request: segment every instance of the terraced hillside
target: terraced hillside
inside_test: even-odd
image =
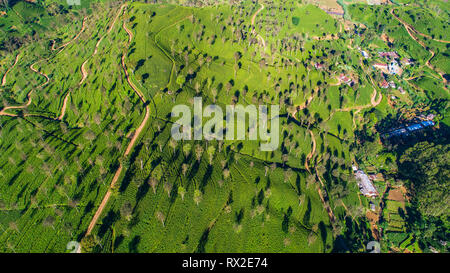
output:
[[[447,126],[448,78],[445,32],[439,27],[427,31],[404,18],[410,9],[402,6],[370,6],[358,3],[346,7],[353,24],[314,5],[290,0],[274,1],[165,1],[139,2],[95,1],[78,6],[56,5],[54,1],[18,2],[0,20],[0,26],[6,37],[2,42],[0,102],[0,252],[65,252],[69,241],[81,242],[81,252],[307,252],[364,251],[366,243],[376,237],[365,214],[369,200],[360,194],[351,166],[364,159],[367,165],[376,163],[388,173],[396,168],[377,163],[373,153],[378,153],[384,159],[397,156],[396,152],[382,147],[377,122],[424,105],[434,110],[443,126]],[[273,151],[261,151],[259,140],[173,140],[170,130],[176,119],[170,115],[175,104],[194,108],[194,97],[200,97],[204,105],[215,104],[225,109],[226,105],[280,105],[281,112],[272,122],[279,121],[279,147]],[[404,88],[405,92],[379,87],[383,76],[372,67],[380,50],[395,50],[403,57],[414,58],[417,63],[404,71],[407,76],[389,75],[387,79]],[[401,42],[392,45],[379,38],[383,32]],[[360,50],[369,51],[370,59],[362,57]],[[392,95],[398,96],[398,102],[392,103]],[[247,136],[252,129],[246,124]]]

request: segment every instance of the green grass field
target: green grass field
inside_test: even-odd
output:
[[[386,32],[397,41],[392,48],[401,55],[416,59],[419,63],[408,71],[411,76],[423,74],[413,83],[426,91],[418,93],[400,77],[389,78],[405,87],[407,95],[399,105],[413,107],[428,98],[448,99],[448,92],[431,69],[422,68],[430,53],[408,36],[406,30],[386,14],[388,8],[383,6],[347,5],[346,13],[352,20],[366,24],[368,34],[362,38],[351,30],[344,30],[343,22],[317,7],[290,0],[263,1],[264,7],[252,22],[252,16],[262,7],[250,1],[235,3],[222,2],[200,7],[183,1],[160,1],[156,3],[92,1],[71,8],[60,1],[45,1],[35,4],[20,1],[0,17],[0,30],[8,34],[1,41],[0,76],[6,75],[6,84],[0,87],[0,252],[65,252],[69,241],[82,241],[105,195],[112,194],[91,231],[96,246],[82,249],[87,252],[335,252],[335,238],[359,230],[362,235],[350,243],[359,250],[372,235],[363,216],[355,213],[360,206],[359,191],[350,167],[354,162],[357,137],[361,130],[372,130],[377,122],[399,111],[387,103],[391,91],[372,84],[382,79],[370,66],[378,51],[390,49],[377,35]],[[272,152],[260,151],[261,140],[196,140],[174,141],[171,135],[173,106],[183,104],[193,109],[194,97],[201,97],[204,105],[280,105],[279,148]],[[389,231],[404,231],[404,221],[398,217],[398,205],[388,201]],[[447,72],[447,50],[442,45],[427,41],[439,53],[431,62]],[[387,153],[378,158],[367,157],[370,163],[381,165],[394,155]],[[365,63],[356,47],[367,47],[372,57]],[[352,77],[353,85],[347,85],[338,81],[340,73]],[[429,32],[446,39],[445,29],[436,28]],[[423,13],[430,23],[445,26],[444,22]],[[374,104],[373,93],[383,97]],[[9,71],[18,53],[20,57],[16,65]],[[110,187],[116,173],[118,178],[115,187]],[[18,36],[23,44],[16,50]],[[331,221],[327,206],[336,219]],[[317,63],[324,64],[322,69],[314,68]],[[147,108],[150,118],[144,123]]]

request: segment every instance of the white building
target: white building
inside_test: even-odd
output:
[[[389,73],[393,75],[400,74],[401,74],[401,69],[397,62],[398,61],[393,61],[389,63],[388,68]]]
[[[360,190],[362,194],[368,197],[374,197],[378,196],[378,193],[368,176],[361,170],[359,170],[355,172],[355,176]]]

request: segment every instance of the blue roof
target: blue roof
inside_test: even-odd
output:
[[[402,135],[406,136],[409,135],[409,132],[420,130],[426,127],[433,126],[436,124],[432,121],[428,120],[427,121],[423,121],[419,123],[412,124],[404,128],[400,128],[392,131],[385,134],[387,137],[402,136]]]
[[[433,126],[434,126],[434,122],[432,121],[422,121],[421,123],[424,127]]]
[[[413,131],[418,130],[423,128],[423,126],[419,124],[414,124],[406,127],[409,131]]]
[[[402,128],[400,129],[398,129],[393,131],[389,133],[389,137],[402,135],[405,134],[407,135],[408,134],[406,130]]]

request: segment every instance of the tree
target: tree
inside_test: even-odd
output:
[[[165,218],[164,214],[160,211],[157,211],[156,214],[156,218],[161,222],[164,227],[165,225]]]
[[[87,131],[86,131],[84,135],[85,139],[91,142],[96,138],[96,136],[94,132],[90,130],[89,130]]]
[[[209,156],[209,164],[212,165],[213,158],[216,150],[215,146],[211,145],[210,145],[207,150],[207,152]]]
[[[241,53],[240,52],[236,52],[235,51],[234,56],[235,63],[237,63],[241,57]]]
[[[186,193],[186,191],[184,187],[180,186],[178,188],[178,192],[180,195],[183,201],[184,201],[184,197]]]
[[[164,185],[164,189],[167,193],[168,195],[168,197],[170,197],[170,193],[171,193],[173,187],[172,183],[168,182],[167,181]]]
[[[308,188],[316,182],[316,176],[311,174],[312,175],[308,175],[306,179],[306,187]]]
[[[195,150],[196,158],[198,162],[200,162],[203,152],[204,151],[202,146],[201,146],[197,144]]]
[[[226,167],[223,171],[223,176],[225,180],[229,178],[230,174],[230,172]]]
[[[231,81],[227,82],[225,86],[227,94],[228,96],[230,89],[231,91],[232,86],[231,82],[229,82]]]
[[[81,240],[81,251],[84,253],[89,253],[93,251],[95,247],[99,244],[99,240],[97,236],[90,234],[92,235],[88,235]]]
[[[20,233],[17,223],[14,221],[11,222],[10,221],[8,225],[10,229],[15,231],[19,233]]]
[[[198,205],[201,202],[202,198],[202,194],[200,190],[196,189],[194,192],[194,198],[193,198],[195,203]]]
[[[189,168],[189,164],[183,163],[182,166],[182,170],[183,176],[185,176]]]
[[[169,142],[169,145],[173,148],[173,152],[175,155],[175,151],[178,143],[172,138],[171,138]]]
[[[284,182],[288,182],[292,176],[293,174],[293,172],[291,168],[289,168],[285,170],[284,173]]]
[[[156,193],[156,187],[158,183],[158,181],[155,177],[151,177],[148,182],[148,183],[151,187],[153,189],[153,193]]]
[[[51,216],[48,216],[44,219],[43,224],[46,227],[50,227],[54,228],[55,219],[54,217],[50,215]]]
[[[120,213],[122,217],[123,217],[129,221],[131,219],[132,209],[133,211],[132,206],[130,202],[125,202],[120,209]]]
[[[185,78],[183,75],[179,75],[176,79],[176,82],[180,87],[181,88],[185,82],[186,79]]]
[[[200,90],[200,86],[199,82],[195,82],[194,87],[194,88],[196,92],[196,94],[199,94]]]
[[[450,200],[450,194],[448,190],[450,186],[450,144],[442,145],[436,145],[432,143],[425,142],[421,142],[406,150],[399,160],[399,172],[404,178],[408,179],[411,190],[413,194],[414,203],[420,213],[426,216],[433,216],[437,217],[448,214],[450,207],[448,200]]]

